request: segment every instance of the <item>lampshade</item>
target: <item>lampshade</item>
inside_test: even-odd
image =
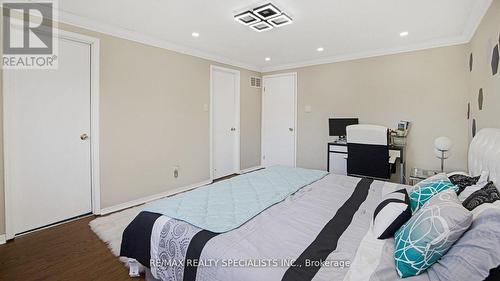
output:
[[[443,137],[445,136],[435,139],[434,144],[436,149],[440,151],[447,151],[451,149],[452,144],[451,140],[447,137]]]

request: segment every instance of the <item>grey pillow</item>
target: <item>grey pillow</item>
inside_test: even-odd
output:
[[[394,255],[397,273],[402,278],[418,275],[423,272],[443,256],[471,225],[472,221],[472,213],[463,207],[453,189],[449,189],[439,193],[431,198],[426,204],[413,215],[411,219],[396,232],[395,237],[395,250]]]
[[[500,265],[500,209],[491,208],[484,211],[475,218],[470,229],[455,243],[445,256],[444,256],[427,271],[431,280],[476,281],[482,281],[489,276],[491,269],[496,268]]]

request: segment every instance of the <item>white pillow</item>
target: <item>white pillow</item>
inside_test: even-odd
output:
[[[409,204],[409,198],[406,189],[402,189],[385,195],[380,203],[375,210],[373,220],[373,232],[378,239],[387,239],[393,236],[396,231],[411,218],[411,210]]]
[[[487,183],[489,179],[489,172],[485,171],[482,171],[480,177],[479,181],[478,179],[478,184],[481,183],[487,182],[485,183]]]
[[[491,209],[500,209],[500,201],[494,201],[496,202],[482,204],[471,211],[473,215],[473,219],[476,219],[480,214],[486,210]]]

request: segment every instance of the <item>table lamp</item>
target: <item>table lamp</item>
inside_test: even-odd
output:
[[[436,150],[435,151],[437,158],[441,159],[441,172],[444,172],[444,160],[448,158],[449,158],[449,153],[448,153],[451,148],[452,144],[452,142],[449,137],[445,137],[443,136],[436,139],[435,138],[434,145]]]

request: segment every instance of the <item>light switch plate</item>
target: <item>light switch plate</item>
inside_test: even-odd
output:
[[[310,113],[312,110],[311,106],[307,105],[309,106],[305,106],[305,111],[306,113]]]
[[[208,104],[204,104],[203,106],[203,110],[206,112],[209,111],[209,105]]]

